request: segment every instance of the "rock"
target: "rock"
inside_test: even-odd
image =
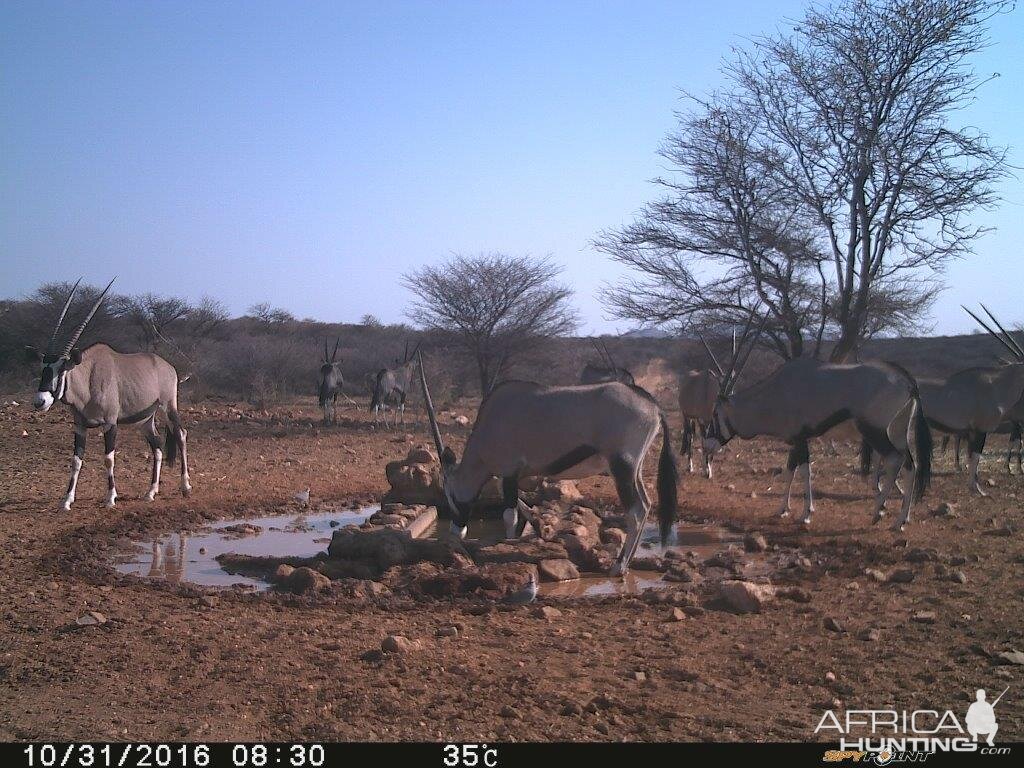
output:
[[[646,682],[647,676],[645,672],[641,671],[636,671],[633,675],[634,680],[640,683]]]
[[[744,538],[744,548],[748,553],[759,552],[763,552],[767,550],[769,546],[765,537],[759,533],[749,533]]]
[[[890,583],[909,583],[913,581],[916,575],[912,569],[898,569],[889,574],[887,581]]]
[[[811,593],[804,589],[797,587],[776,588],[776,596],[800,603],[810,603],[812,599]]]
[[[602,529],[600,533],[600,539],[602,543],[615,546],[618,550],[624,545],[628,535],[626,531],[620,528],[614,527],[608,527]]]
[[[990,478],[986,479],[986,484],[990,487],[996,487],[996,483],[994,479]]]
[[[950,572],[948,577],[950,581],[961,584],[966,584],[968,579],[965,573],[961,570],[957,569]]]
[[[917,547],[909,550],[905,554],[903,559],[907,562],[914,562],[918,563],[925,562],[935,562],[939,560],[937,550]]]
[[[451,626],[441,627],[437,629],[435,633],[437,637],[457,637],[459,633],[458,627],[453,625]]]
[[[666,567],[662,558],[655,556],[645,556],[637,555],[631,560],[630,567],[632,570],[653,571],[660,572],[664,571]]]
[[[597,731],[603,735],[609,735],[610,731],[608,724],[603,721],[598,721],[594,723],[594,727]]]
[[[668,615],[667,620],[671,622],[677,622],[685,620],[687,617],[685,611],[679,607],[675,607],[671,609]]]
[[[567,503],[571,503],[576,502],[583,498],[574,481],[568,480],[562,480],[560,481],[544,481],[538,491],[540,499],[544,501],[555,501]]]
[[[838,633],[842,633],[846,630],[839,621],[833,617],[829,616],[824,619],[823,625],[827,630]]]
[[[274,582],[283,582],[291,576],[295,569],[293,566],[282,563],[276,568],[273,578]]]
[[[282,583],[283,587],[296,594],[314,592],[329,588],[332,581],[326,576],[311,568],[303,566],[299,568],[295,568]]]
[[[389,635],[381,641],[381,650],[386,653],[395,653],[402,654],[420,649],[419,640],[412,640],[402,635]]]
[[[200,604],[206,607],[214,607],[218,605],[220,601],[218,597],[210,595],[205,595],[200,598]]]
[[[932,516],[939,517],[953,518],[958,516],[956,505],[948,502],[944,502],[930,512]]]
[[[568,559],[544,559],[539,562],[538,569],[541,581],[554,582],[568,581],[578,579],[580,575],[579,571],[575,565]]]
[[[81,627],[102,625],[107,623],[107,619],[103,613],[91,610],[76,619],[76,625]]]
[[[870,580],[880,583],[884,583],[888,580],[888,576],[881,570],[869,568],[865,568],[863,572]]]
[[[539,564],[545,560],[559,560],[568,558],[566,547],[559,542],[542,541],[538,539],[528,539],[514,543],[501,542],[487,547],[481,547],[473,553],[475,561],[480,564],[497,563],[510,563],[517,562]]]
[[[415,464],[433,464],[439,462],[436,454],[431,450],[429,446],[423,445],[417,445],[411,449],[407,455],[406,461]]]
[[[1024,665],[1024,653],[1014,650],[1010,651],[1005,651],[995,654],[994,659],[997,663],[1001,663],[1013,665]]]
[[[775,589],[770,585],[737,580],[726,580],[721,583],[719,589],[719,595],[730,608],[738,613],[758,613],[762,611],[766,604],[775,597]]]
[[[23,438],[25,438],[29,437],[29,435],[27,431],[23,429],[20,436]]]
[[[578,704],[574,702],[571,702],[564,704],[560,711],[561,716],[577,716],[582,715],[583,711],[582,707]]]
[[[530,614],[537,618],[542,618],[548,621],[552,621],[562,616],[562,612],[553,606],[537,606]]]
[[[521,716],[518,711],[509,705],[504,705],[499,713],[501,717],[508,719],[521,719]]]
[[[926,624],[935,624],[937,620],[937,614],[933,611],[918,611],[911,615],[911,622]]]
[[[470,421],[468,417],[460,414],[453,417],[453,422],[461,426],[465,426],[469,424]]]
[[[826,673],[825,678],[826,682],[831,683],[836,682],[837,678],[834,672],[830,671]]]
[[[370,662],[375,662],[383,659],[383,652],[379,649],[372,649],[360,654],[360,660]]]
[[[857,638],[863,641],[874,642],[880,640],[880,634],[878,630],[874,628],[863,628],[857,634]]]

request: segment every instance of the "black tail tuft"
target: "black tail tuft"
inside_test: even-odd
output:
[[[177,458],[177,453],[178,445],[175,433],[170,424],[165,426],[164,454],[164,461],[169,466],[173,466]]]
[[[681,453],[684,455],[690,455],[692,447],[694,433],[693,424],[693,420],[689,418],[684,418],[683,425],[683,429],[681,445]]]
[[[383,395],[382,380],[386,372],[386,369],[380,369],[377,374],[370,406],[371,411],[375,408],[380,405],[383,399]]]
[[[930,484],[931,478],[931,467],[933,448],[933,438],[921,405],[920,397],[915,398],[916,406],[915,413],[914,434],[917,470],[915,479],[914,496],[915,500],[920,500]]]
[[[659,530],[662,544],[666,544],[677,518],[678,496],[677,486],[679,479],[678,468],[672,450],[670,428],[665,418],[661,415],[661,423],[663,438],[663,444],[659,460],[657,481]]]
[[[863,477],[867,477],[870,472],[873,450],[871,446],[866,440],[862,439],[860,451],[860,475]]]

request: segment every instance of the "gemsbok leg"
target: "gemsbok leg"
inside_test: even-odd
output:
[[[151,483],[149,490],[144,494],[143,499],[147,501],[153,501],[159,491],[160,474],[163,455],[161,445],[162,445],[156,425],[156,419],[155,414],[147,421],[145,428],[145,437],[151,449],[152,460]]]
[[[106,470],[107,476],[108,493],[105,504],[109,508],[114,508],[117,496],[114,479],[114,463],[117,429],[117,425],[111,425],[104,433],[104,445],[105,449],[104,464]]]
[[[86,427],[76,420],[74,427],[74,446],[73,453],[70,463],[70,478],[65,498],[62,504],[62,510],[66,512],[70,510],[75,499],[77,484],[83,463],[86,444]]]
[[[968,457],[969,479],[969,490],[978,495],[984,497],[989,495],[981,489],[978,476],[979,463],[987,437],[987,433],[981,432],[973,432],[968,434]]]
[[[174,458],[172,451],[180,452],[181,466],[181,489],[182,495],[188,497],[192,489],[189,475],[187,455],[187,431],[181,424],[179,413],[173,409],[168,409],[167,416],[169,424],[167,428],[171,434],[167,444],[169,449],[167,459],[169,464],[173,464]]]
[[[638,546],[650,508],[645,506],[637,481],[638,469],[636,463],[629,458],[619,455],[610,460],[610,468],[620,501],[626,513],[627,539],[621,552],[610,572],[612,576],[619,576],[624,574]]]

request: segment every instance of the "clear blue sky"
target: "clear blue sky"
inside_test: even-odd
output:
[[[20,296],[45,280],[85,277],[96,284],[117,273],[119,291],[219,297],[235,314],[264,299],[304,317],[353,322],[369,311],[388,321],[400,321],[409,296],[397,283],[402,272],[453,253],[492,250],[553,256],[574,285],[587,332],[625,330],[627,325],[604,320],[595,290],[621,272],[588,244],[599,230],[624,223],[657,190],[646,181],[661,171],[656,145],[671,128],[681,89],[702,92],[720,85],[719,63],[733,45],[799,14],[804,2],[744,0],[705,2],[329,2],[325,3],[179,2],[3,2],[0,6],[0,296]],[[965,331],[973,326],[956,305],[984,299],[1010,322],[1024,321],[1024,181],[1006,182],[1002,209],[979,219],[999,230],[977,244],[977,258],[953,266],[934,318],[937,332]],[[993,48],[977,59],[978,72],[1001,72],[964,119],[1011,147],[1024,148],[1024,13],[999,18]]]

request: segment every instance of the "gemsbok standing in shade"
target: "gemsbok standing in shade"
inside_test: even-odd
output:
[[[370,405],[374,420],[374,425],[378,423],[379,418],[382,414],[385,428],[389,427],[387,420],[387,403],[392,402],[400,415],[393,420],[393,424],[400,418],[403,425],[407,398],[410,390],[418,352],[420,344],[418,342],[410,356],[407,341],[402,362],[394,368],[388,369],[382,369],[377,373]]]
[[[75,345],[100,306],[114,281],[107,285],[83,320],[67,340],[60,352],[56,352],[58,335],[78,286],[79,280],[68,295],[44,354],[32,347],[26,348],[27,359],[42,365],[39,387],[33,401],[34,410],[47,412],[57,400],[66,404],[72,412],[74,423],[74,449],[71,461],[71,476],[62,506],[68,512],[75,499],[76,489],[84,458],[87,429],[98,428],[104,433],[106,473],[108,482],[107,507],[114,507],[117,496],[114,480],[115,443],[119,425],[141,423],[152,452],[151,486],[143,498],[152,501],[158,492],[163,450],[169,464],[173,464],[178,452],[181,456],[181,491],[186,497],[191,490],[187,459],[186,430],[182,427],[177,407],[178,374],[173,366],[158,355],[151,353],[121,353],[100,342],[79,350]],[[164,410],[168,421],[162,450],[155,420],[157,410]]]
[[[735,437],[747,439],[759,436],[772,436],[792,446],[787,467],[787,485],[779,515],[788,516],[789,494],[796,468],[802,464],[807,466],[807,502],[802,523],[809,524],[814,510],[807,440],[823,434],[836,425],[852,419],[864,439],[881,455],[885,470],[885,480],[876,498],[875,523],[884,516],[884,506],[901,469],[906,466],[908,475],[901,513],[895,527],[902,530],[910,519],[912,503],[922,496],[930,481],[932,442],[916,381],[904,370],[893,363],[873,362],[854,364],[824,363],[810,358],[799,358],[786,363],[761,382],[729,396],[724,392],[717,401],[705,441],[705,450],[715,451]]]
[[[518,516],[527,509],[518,496],[520,478],[542,476],[576,480],[609,470],[626,513],[628,538],[611,572],[616,576],[627,572],[652,506],[642,481],[642,465],[661,427],[662,443],[657,478],[659,532],[665,542],[676,519],[678,474],[672,453],[669,427],[655,399],[639,387],[616,382],[570,386],[545,386],[529,382],[511,381],[498,384],[482,403],[461,460],[443,444],[421,360],[420,376],[425,405],[442,469],[442,485],[455,536],[466,536],[471,506],[490,477],[501,477],[506,510],[504,516],[508,532],[521,534],[527,520]],[[534,517],[530,522],[539,535],[541,526]]]

